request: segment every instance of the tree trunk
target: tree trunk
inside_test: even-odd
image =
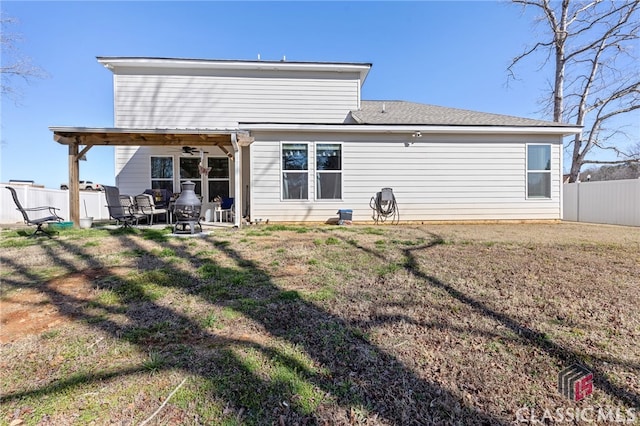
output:
[[[564,109],[564,93],[563,93],[565,74],[565,66],[566,62],[565,55],[565,45],[567,34],[567,19],[569,0],[563,0],[561,14],[561,18],[557,28],[555,28],[554,42],[555,52],[555,70],[554,93],[554,109],[553,120],[556,122],[562,122]]]

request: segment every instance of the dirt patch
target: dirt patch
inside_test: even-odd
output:
[[[32,335],[36,335],[62,327],[66,324],[73,322],[74,318],[63,311],[63,306],[54,302],[61,297],[70,297],[79,302],[88,302],[96,295],[93,286],[93,281],[97,278],[106,275],[106,271],[99,269],[89,269],[84,271],[71,274],[51,280],[40,288],[25,288],[16,290],[9,295],[0,299],[0,343],[8,343]]]

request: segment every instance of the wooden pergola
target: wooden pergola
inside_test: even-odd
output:
[[[249,145],[253,140],[246,131],[235,129],[139,129],[105,128],[50,127],[55,141],[68,146],[69,190],[69,205],[70,219],[75,226],[79,225],[80,216],[79,187],[79,161],[93,146],[157,146],[172,147],[195,146],[217,146],[234,161],[235,184],[235,225],[240,227],[242,218],[241,209],[242,204],[241,159],[241,151],[240,147]]]

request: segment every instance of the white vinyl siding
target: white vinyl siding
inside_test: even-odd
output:
[[[359,82],[357,74],[329,73],[322,78],[314,74],[309,76],[299,74],[288,78],[271,76],[267,73],[264,77],[247,76],[241,77],[197,75],[125,75],[119,74],[114,76],[115,106],[115,127],[134,128],[198,128],[235,127],[240,122],[334,123],[343,123],[350,110],[359,108]]]
[[[371,221],[370,199],[383,187],[392,187],[397,200],[401,221],[442,220],[515,220],[560,219],[561,138],[553,136],[444,136],[426,135],[413,145],[405,146],[406,136],[334,135],[336,141],[343,140],[342,200],[317,202],[312,200],[280,203],[279,172],[280,141],[270,140],[276,136],[256,135],[256,141],[251,147],[252,178],[251,183],[251,217],[274,221],[323,221],[337,217],[337,209],[353,209],[353,221]],[[551,147],[551,197],[547,199],[526,199],[526,149],[527,143],[548,143]],[[317,140],[322,135],[308,135],[306,140]],[[305,140],[299,133],[295,141]],[[278,135],[278,140],[286,140],[285,135]],[[310,191],[316,192],[312,181]]]
[[[165,156],[167,152],[159,150],[154,150],[142,147],[128,147],[114,146],[115,162],[116,185],[119,189],[121,194],[135,195],[141,193],[146,189],[150,187],[151,181],[151,177],[150,154],[161,156]]]

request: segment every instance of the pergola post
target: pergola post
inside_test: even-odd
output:
[[[78,142],[73,142],[68,145],[69,157],[69,180],[68,184],[69,198],[69,208],[70,220],[73,222],[75,227],[79,226],[80,213],[79,192],[79,156],[78,154],[79,146]]]
[[[234,191],[235,195],[234,206],[234,226],[240,228],[242,224],[242,206],[243,204],[241,162],[242,162],[241,150],[238,144],[236,133],[232,133],[230,136],[231,143],[233,148],[234,176]]]

